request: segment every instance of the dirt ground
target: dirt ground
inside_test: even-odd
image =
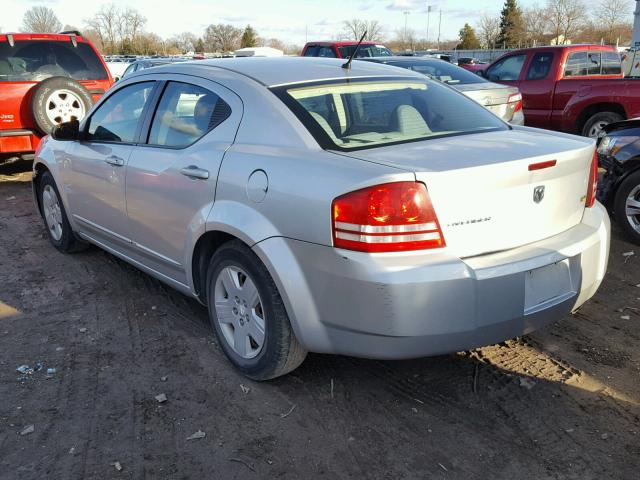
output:
[[[81,254],[66,256],[53,249],[32,203],[29,164],[0,166],[0,479],[122,479],[349,478],[366,479],[639,479],[640,455],[640,248],[624,242],[615,230],[607,278],[597,295],[573,316],[528,337],[469,352],[411,361],[387,362],[311,354],[299,370],[269,383],[253,383],[234,371],[213,338],[205,308],[95,247]],[[43,369],[23,376],[15,368],[40,363]],[[206,433],[204,438],[188,440],[197,430]],[[168,400],[160,404],[154,397],[164,393]],[[34,432],[20,435],[31,424]]]

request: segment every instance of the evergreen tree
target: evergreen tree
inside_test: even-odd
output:
[[[198,38],[198,40],[196,41],[194,46],[196,54],[197,53],[204,53],[205,51],[205,47],[204,42],[202,38]]]
[[[476,49],[480,49],[481,47],[480,41],[478,39],[475,30],[466,22],[464,26],[459,33],[460,42],[457,47],[457,49],[466,50]]]
[[[498,48],[512,48],[519,47],[524,39],[525,31],[524,21],[522,11],[517,4],[517,0],[505,0],[503,8],[501,12],[500,27],[500,34],[496,46]]]
[[[251,47],[255,47],[257,44],[257,35],[255,30],[248,24],[242,35],[241,40],[241,48]]]

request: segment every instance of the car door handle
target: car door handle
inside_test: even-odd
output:
[[[205,180],[209,178],[209,171],[198,167],[194,165],[190,165],[190,166],[179,169],[181,174],[191,178],[201,179],[205,179]]]
[[[122,158],[115,155],[111,155],[107,157],[106,157],[104,161],[109,164],[111,165],[118,166],[124,166],[125,162]]]

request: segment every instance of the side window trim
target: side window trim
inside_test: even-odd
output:
[[[169,82],[168,80],[158,80],[157,82],[156,88],[152,94],[148,107],[149,107],[144,114],[143,120],[141,123],[137,139],[137,145],[142,146],[147,146],[148,139],[150,134],[151,126],[152,122],[160,103],[163,94]]]
[[[152,100],[156,100],[157,91],[159,86],[158,81],[151,79],[142,79],[139,81],[133,82],[116,89],[103,97],[98,106],[92,113],[83,120],[83,124],[81,126],[81,142],[85,142],[99,144],[104,144],[127,145],[134,146],[140,143],[143,123],[140,119],[145,119]],[[149,100],[145,106],[141,115],[133,138],[133,142],[119,142],[104,140],[96,140],[87,138],[88,131],[90,127],[91,121],[96,113],[109,98],[116,94],[122,90],[134,85],[140,84],[142,83],[154,83]]]

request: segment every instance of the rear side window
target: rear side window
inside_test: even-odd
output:
[[[153,89],[154,82],[142,82],[125,87],[111,95],[95,112],[90,118],[87,133],[87,140],[94,141],[125,143],[130,143],[134,142],[140,118]]]
[[[32,40],[28,41],[16,41],[12,48],[7,41],[0,43],[0,81],[41,81],[52,76],[60,76],[69,77],[75,80],[103,80],[108,78],[108,74],[98,56],[88,43],[79,42],[75,48],[70,41],[57,41]]]
[[[177,82],[169,82],[163,94],[152,123],[148,143],[152,145],[181,148],[191,145],[207,133],[214,129],[228,118],[232,112],[229,105],[217,95],[201,87],[189,84]]]
[[[570,54],[565,67],[564,77],[580,76],[607,75],[621,74],[622,70],[620,56],[615,52],[588,52],[584,51]]]
[[[323,148],[349,151],[429,139],[444,136],[495,130],[504,130],[508,128],[502,121],[475,102],[439,83],[431,81],[405,80],[371,80],[353,81],[349,83],[337,82],[276,88],[274,92],[287,104]]]
[[[487,73],[489,80],[494,81],[514,81],[518,80],[526,58],[525,54],[517,55],[511,56],[497,62],[489,69]]]
[[[357,53],[357,58],[377,57],[390,56],[392,55],[391,51],[382,45],[361,45]],[[348,46],[339,47],[340,54],[343,58],[347,58],[352,55],[357,45],[350,45]]]
[[[553,53],[549,52],[544,53],[539,53],[534,56],[527,72],[526,80],[538,80],[545,79],[548,75],[550,71],[553,60]]]
[[[620,56],[617,52],[602,52],[602,75],[616,75],[622,73],[622,66]]]

